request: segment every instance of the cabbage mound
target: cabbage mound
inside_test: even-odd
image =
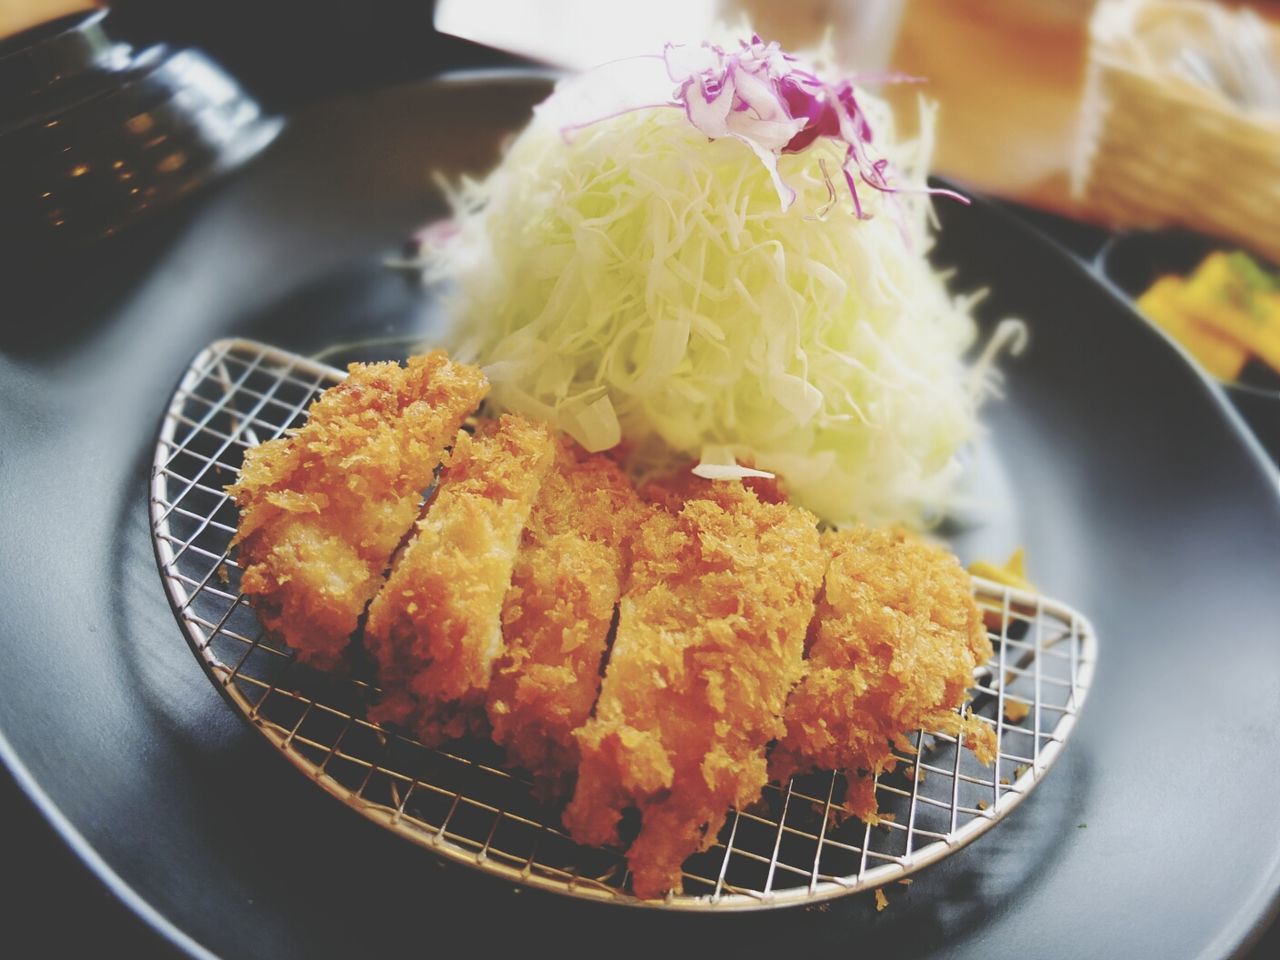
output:
[[[958,469],[956,454],[976,430],[976,380],[961,359],[976,333],[966,300],[952,298],[927,259],[929,204],[922,188],[933,115],[922,105],[921,139],[896,145],[888,106],[860,90],[859,101],[904,192],[861,191],[867,219],[856,218],[849,196],[827,173],[840,170],[844,146],[821,138],[802,152],[779,157],[779,175],[798,193],[795,204],[783,211],[770,172],[747,144],[731,138],[707,140],[678,109],[651,108],[624,113],[569,132],[557,120],[557,101],[576,94],[563,84],[510,147],[500,165],[483,181],[465,181],[451,195],[458,231],[428,256],[428,278],[449,281],[447,342],[456,357],[482,365],[493,386],[490,400],[497,408],[551,421],[593,452],[625,442],[629,464],[638,475],[658,473],[693,458],[711,476],[741,475],[735,463],[778,474],[796,502],[832,524],[902,522],[918,525],[943,511]]]

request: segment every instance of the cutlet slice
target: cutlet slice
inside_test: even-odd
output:
[[[299,659],[324,669],[335,665],[369,600],[377,593],[391,556],[418,515],[421,500],[448,443],[485,396],[489,385],[478,368],[451,362],[442,350],[411,358],[405,368],[394,362],[350,365],[347,380],[325,391],[310,408],[307,422],[296,431],[247,451],[238,482],[228,488],[240,511],[237,560],[242,569],[241,590],[250,597],[264,625],[297,652]]]
[[[554,795],[564,791],[576,770],[578,754],[573,732],[587,720],[599,689],[601,668],[614,615],[629,564],[629,538],[652,508],[644,504],[619,466],[605,456],[587,454],[569,438],[559,438],[555,465],[544,481],[525,529],[502,615],[506,652],[496,668],[489,688],[487,710],[494,741],[505,748],[511,761],[533,773],[540,793]]]
[[[993,654],[980,611],[972,597],[970,579],[952,554],[898,529],[858,529],[823,535],[831,556],[811,633],[804,678],[791,694],[785,711],[786,734],[770,756],[770,772],[779,782],[808,769],[845,770],[850,776],[845,811],[875,823],[874,777],[895,765],[891,745],[911,753],[909,735],[922,728],[962,736],[984,764],[992,759],[995,747],[993,731],[979,720],[956,712],[967,701],[974,669]]]
[[[638,807],[642,826],[628,853],[635,895],[649,899],[679,886],[681,865],[689,855],[713,842],[730,806],[755,802],[767,780],[765,746],[783,733],[782,714],[788,690],[801,674],[805,633],[826,563],[813,515],[786,504],[765,503],[737,481],[692,484],[677,514],[659,509],[636,531],[630,580],[620,604],[618,628],[594,717],[577,733],[581,757],[576,792],[563,817],[573,837],[586,844],[618,843],[618,822],[625,808]]]
[[[408,726],[429,746],[483,728],[483,705],[494,664],[502,652],[501,615],[526,520],[556,452],[550,428],[513,416],[503,416],[498,422],[485,422],[474,436],[460,432],[435,494],[412,539],[370,608],[365,634],[366,646],[378,667],[385,697],[370,714],[375,720]]]

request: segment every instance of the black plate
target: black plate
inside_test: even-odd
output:
[[[0,541],[7,637],[0,701],[4,758],[111,884],[170,923],[167,934],[229,957],[407,956],[464,948],[522,951],[546,944],[567,955],[693,949],[733,955],[946,955],[950,957],[1227,956],[1267,914],[1280,883],[1274,731],[1280,726],[1280,499],[1276,472],[1210,383],[1078,263],[989,205],[946,206],[938,262],[956,266],[961,287],[989,286],[983,323],[1018,314],[1031,325],[1032,347],[1007,369],[1006,399],[989,406],[990,451],[1013,496],[1007,506],[1040,587],[1089,613],[1102,641],[1096,685],[1058,769],[999,828],[903,887],[889,888],[890,908],[878,914],[869,896],[834,902],[827,910],[710,917],[643,914],[508,889],[486,877],[450,867],[363,820],[306,782],[231,712],[192,657],[167,607],[150,551],[145,495],[155,424],[180,370],[205,342],[236,332],[300,349],[403,329],[428,309],[417,289],[381,266],[379,258],[441,207],[428,189],[428,170],[481,169],[493,160],[496,137],[523,122],[544,81],[517,78],[436,82],[340,100],[301,116],[259,164],[157,240],[147,267],[53,290],[27,325],[6,325],[0,365]]]
[[[1096,266],[1104,278],[1114,284],[1135,301],[1161,276],[1171,274],[1188,277],[1208,254],[1216,250],[1233,250],[1231,245],[1198,234],[1169,230],[1119,234],[1108,241],[1096,257]],[[1251,358],[1244,366],[1237,381],[1223,384],[1227,395],[1273,459],[1280,463],[1280,374],[1256,358]],[[1260,259],[1263,268],[1275,272],[1275,265]]]

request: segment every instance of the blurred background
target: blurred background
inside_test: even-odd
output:
[[[668,37],[701,37],[716,20],[733,24],[745,17],[765,37],[792,48],[815,45],[829,28],[840,65],[871,74],[891,69],[926,79],[925,93],[942,104],[936,169],[993,193],[1085,216],[1102,216],[1106,206],[1070,195],[1070,168],[1078,150],[1082,110],[1090,109],[1085,80],[1090,64],[1123,62],[1137,73],[1202,87],[1206,108],[1217,100],[1274,122],[1277,110],[1276,33],[1280,4],[1269,2],[1072,0],[654,0],[639,7],[568,0],[528,3],[514,0],[368,0],[356,4],[321,0],[118,0],[110,5],[116,31],[138,45],[157,42],[200,47],[228,69],[271,111],[287,111],[336,93],[400,82],[458,67],[509,62],[518,56],[577,68],[646,50]],[[9,37],[40,22],[105,4],[89,0],[0,0],[0,37]],[[1097,26],[1097,6],[1140,9],[1140,15],[1111,16],[1111,26]]]
[[[907,123],[920,93],[940,104],[934,171],[967,189],[1002,199],[1011,211],[1052,236],[1136,304],[1221,383],[1273,457],[1280,457],[1280,128],[1280,3],[1185,0],[649,0],[637,6],[575,0],[346,0],[114,0],[105,21],[115,51],[129,45],[138,57],[156,45],[203,51],[240,90],[221,94],[256,140],[237,152],[234,131],[210,149],[209,172],[165,193],[167,153],[152,167],[158,217],[180,209],[187,193],[247,162],[272,139],[262,118],[286,118],[328,99],[456,70],[540,63],[573,68],[652,49],[667,38],[697,38],[718,22],[749,18],[761,35],[795,49],[829,39],[840,67],[857,72],[895,101]],[[2,260],[36,249],[45,266],[66,255],[92,260],[102,249],[144,242],[105,219],[64,251],[57,247],[58,207],[35,207],[30,225],[16,214],[28,200],[16,193],[46,162],[21,136],[68,105],[58,59],[31,53],[59,30],[74,28],[102,5],[84,0],[0,0],[0,239]],[[38,936],[42,955],[60,955],[93,939],[108,939],[122,955],[159,955],[161,945],[76,863],[5,774],[0,819],[11,851],[3,869],[23,880],[0,903],[0,920],[17,940]],[[38,917],[42,904],[75,903],[78,923],[50,929]],[[12,298],[0,302],[0,329],[16,325],[22,311]],[[924,78],[923,85],[882,82],[893,72]],[[1273,930],[1256,955],[1272,955],[1280,940]],[[153,216],[130,206],[128,223]]]
[[[718,23],[751,23],[760,34],[795,50],[829,41],[839,67],[856,73],[898,105],[900,123],[910,129],[921,94],[939,105],[934,171],[967,189],[1006,200],[1136,299],[1148,295],[1144,310],[1223,383],[1237,387],[1246,415],[1269,450],[1280,450],[1280,395],[1280,307],[1272,265],[1280,259],[1280,5],[1266,0],[724,0],[651,0],[642,5],[564,0],[361,0],[117,0],[96,27],[100,47],[132,50],[98,81],[154,67],[153,48],[202,51],[242,87],[234,101],[217,79],[194,82],[191,71],[155,70],[151,80],[168,94],[189,81],[220,111],[212,139],[208,123],[177,112],[163,131],[186,150],[150,149],[162,137],[121,128],[117,141],[137,153],[138,181],[132,168],[99,178],[89,152],[56,187],[45,182],[51,162],[36,129],[66,103],[75,84],[43,35],[107,6],[97,0],[0,0],[0,98],[0,198],[8,210],[0,225],[0,246],[47,261],[39,241],[94,238],[150,217],[244,161],[272,139],[277,120],[329,98],[454,70],[536,63],[573,69],[658,48],[666,38],[702,38]],[[1241,311],[1216,310],[1235,288],[1248,289]],[[1195,274],[1211,253],[1236,255]],[[919,83],[879,82],[893,74],[919,78]]]

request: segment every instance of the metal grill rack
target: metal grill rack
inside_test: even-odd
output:
[[[155,454],[150,503],[153,536],[164,587],[188,642],[214,681],[238,711],[293,764],[340,801],[420,846],[511,881],[583,898],[678,910],[719,911],[815,902],[897,880],[959,849],[997,823],[1031,791],[1059,756],[1089,689],[1097,653],[1094,632],[1084,617],[1062,604],[975,578],[974,593],[986,612],[996,657],[975,675],[973,710],[997,731],[998,755],[993,766],[983,766],[950,735],[918,732],[919,756],[903,756],[895,772],[880,777],[876,794],[885,819],[876,827],[837,817],[846,782],[841,774],[810,775],[767,787],[757,805],[731,813],[714,846],[685,862],[683,892],[659,901],[640,901],[628,892],[625,859],[617,851],[579,846],[566,837],[557,810],[533,800],[526,779],[503,767],[499,748],[485,742],[434,749],[365,721],[365,707],[378,692],[367,677],[320,674],[296,663],[292,653],[264,633],[238,586],[240,572],[229,552],[238,514],[223,489],[236,479],[244,450],[301,423],[318,392],[344,378],[340,370],[251,341],[222,340],[200,352],[180,382],[163,420]]]

